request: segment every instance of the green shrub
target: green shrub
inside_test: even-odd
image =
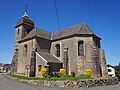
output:
[[[53,73],[50,73],[49,77],[54,77]]]
[[[35,77],[35,75],[33,71],[30,71],[29,76],[31,77]]]
[[[73,72],[75,71],[71,72],[72,77],[75,77],[75,72]]]
[[[60,77],[60,73],[58,72],[53,72],[53,77]]]
[[[66,77],[74,77],[71,75],[66,75]]]
[[[88,75],[82,74],[79,76],[81,79],[89,79],[90,77]]]

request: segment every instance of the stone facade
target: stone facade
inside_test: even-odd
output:
[[[60,55],[62,55],[58,58],[63,62],[64,62],[64,53],[63,53],[66,48],[68,49],[68,60],[69,58],[68,62],[69,72],[68,71],[69,75],[72,71],[76,71],[74,72],[78,74],[82,73],[80,74],[85,74],[85,70],[88,68],[92,69],[93,73],[93,76],[104,76],[105,74],[105,77],[107,72],[106,67],[106,62],[105,64],[106,60],[105,59],[103,50],[100,50],[102,49],[96,47],[92,37],[74,37],[70,38],[57,41],[52,42],[51,47],[51,53],[55,55],[56,52],[55,47],[56,44],[60,44],[61,48],[60,51]],[[80,41],[84,41],[84,49],[85,47],[84,52],[85,52],[83,56],[79,56],[78,53],[78,42]],[[97,49],[97,52],[95,54],[98,54],[96,55],[94,55],[94,50],[95,49]],[[103,72],[101,74],[101,67],[102,69]],[[99,55],[102,54],[101,58]]]
[[[79,80],[75,81],[71,80],[55,81],[41,80],[19,80],[20,82],[32,84],[37,85],[51,87],[60,87],[64,88],[62,87],[69,88],[87,88],[101,86],[115,85],[118,84],[118,78],[114,77],[115,78],[97,79],[92,80],[94,79],[90,80],[91,79],[85,80]]]
[[[58,72],[61,67],[66,68],[67,72],[67,74],[70,74],[74,71],[77,75],[84,74],[85,74],[86,69],[91,69],[93,73],[92,72],[92,76],[96,77],[100,77],[107,76],[107,72],[106,61],[104,52],[101,48],[100,46],[100,42],[101,38],[100,38],[93,33],[85,23],[83,23],[79,25],[75,25],[59,31],[57,32],[50,32],[37,28],[34,27],[34,23],[33,21],[29,19],[28,15],[24,15],[24,17],[17,22],[16,27],[15,41],[14,48],[14,54],[12,62],[12,72],[17,74],[26,75],[27,73],[25,67],[28,63],[30,65],[30,69],[29,72],[32,71],[34,71],[35,76],[39,77],[40,75],[40,70],[42,67],[46,67],[47,68],[49,72],[47,73],[50,74],[52,72]]]
[[[27,73],[25,69],[25,65],[29,64],[30,65],[31,58],[33,47],[34,49],[34,45],[35,39],[34,39],[32,40],[31,40],[24,42],[19,45],[18,56],[18,68],[17,72],[18,74],[22,74],[26,75],[26,73]],[[27,45],[27,54],[24,53],[24,45]],[[20,60],[20,61],[19,62],[19,60]]]

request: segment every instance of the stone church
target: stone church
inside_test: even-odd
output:
[[[40,70],[42,67],[46,67],[48,70],[48,74],[52,73],[53,72],[58,72],[60,68],[65,68],[67,72],[67,74],[71,74],[72,70],[73,71],[78,75],[83,74],[85,74],[86,69],[91,69],[92,71],[92,76],[98,77],[102,77],[107,76],[107,71],[106,60],[104,52],[101,48],[100,43],[101,38],[94,34],[94,32],[84,23],[68,27],[68,28],[54,32],[49,32],[40,28],[38,28],[34,26],[34,22],[30,19],[26,11],[25,12],[22,18],[16,23],[15,30],[15,36],[14,49],[14,53],[12,61],[12,73],[15,74],[26,75],[27,73],[27,69],[26,71],[25,67],[28,63],[30,65],[30,69],[29,72],[32,71],[33,71],[35,76],[38,77],[40,76]]]

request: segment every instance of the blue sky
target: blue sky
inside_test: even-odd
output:
[[[94,33],[102,38],[101,43],[102,49],[104,49],[107,61],[107,63],[114,65],[118,65],[120,61],[120,35],[120,0],[56,0],[56,2],[58,10],[60,24],[60,28],[62,29],[70,26],[84,22],[92,29]],[[0,43],[0,62],[5,63],[11,63],[12,58],[13,54],[13,50],[15,27],[16,22],[21,18],[25,10],[25,5],[27,2],[28,6],[28,13],[30,17],[34,22],[36,27],[37,27],[50,31],[57,31],[58,29],[57,21],[56,16],[53,0],[1,0],[0,5],[0,38],[1,42]]]

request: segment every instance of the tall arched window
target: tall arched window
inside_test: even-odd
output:
[[[60,57],[60,45],[58,44],[56,44],[55,48],[56,46],[56,56],[59,57]]]
[[[27,47],[28,49],[27,44],[25,44],[24,47],[24,52],[23,50],[24,55],[27,55]]]
[[[78,44],[78,55],[80,56],[84,55],[84,42],[83,41],[79,41]]]
[[[19,35],[20,30],[18,29],[17,35],[18,34]]]

